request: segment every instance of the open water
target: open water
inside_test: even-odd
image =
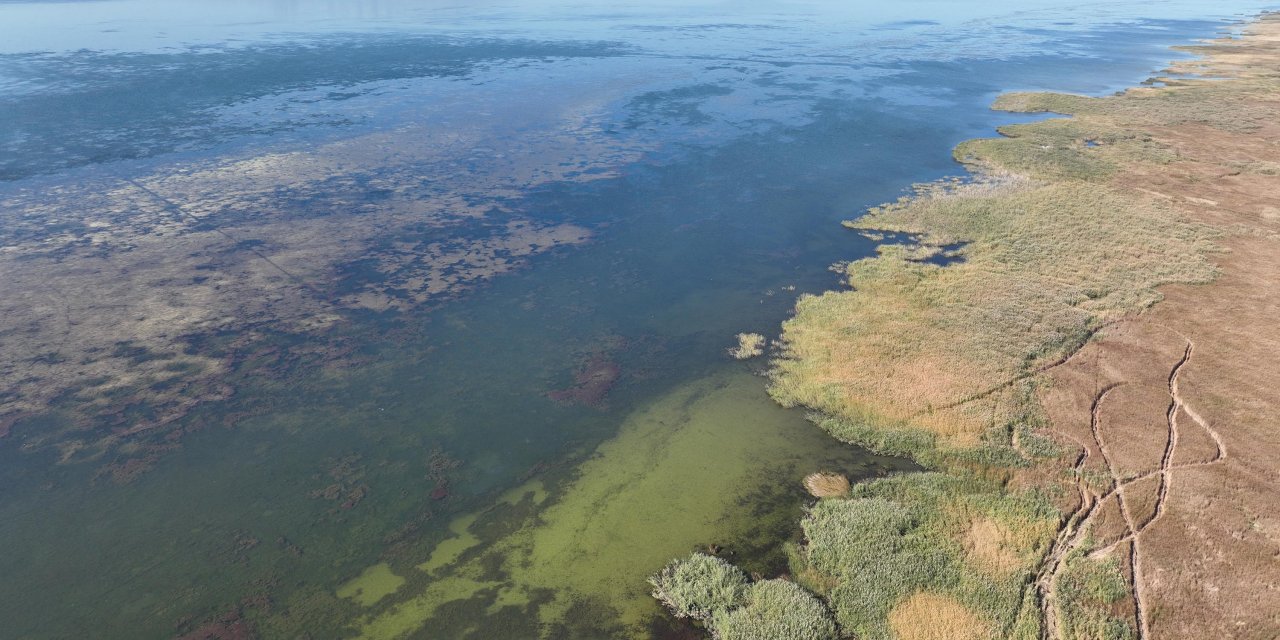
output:
[[[962,173],[949,149],[1022,117],[990,112],[990,100],[1006,89],[1109,93],[1156,75],[1181,43],[1220,35],[1267,4],[1237,0],[1055,1],[646,1],[174,0],[0,1],[0,421],[0,588],[0,638],[614,638],[679,637],[690,630],[662,616],[644,581],[669,559],[711,545],[761,575],[780,575],[806,499],[799,479],[822,468],[864,479],[910,467],[836,442],[766,396],[766,360],[728,357],[740,331],[776,336],[797,296],[841,286],[828,265],[873,254],[875,243],[838,225],[916,183]]]

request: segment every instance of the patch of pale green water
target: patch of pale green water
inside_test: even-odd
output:
[[[404,578],[394,573],[388,563],[379,563],[368,568],[360,575],[338,588],[336,592],[339,597],[352,599],[364,606],[372,606],[382,599],[398,590],[405,582]]]
[[[430,573],[453,563],[466,551],[481,544],[482,540],[469,530],[478,518],[480,513],[473,513],[455,519],[449,526],[449,530],[452,535],[438,543],[427,560],[417,566],[419,570]]]
[[[887,462],[831,440],[797,413],[781,409],[764,394],[762,379],[738,368],[722,371],[658,398],[628,415],[617,436],[603,443],[580,465],[574,478],[550,499],[540,484],[517,487],[499,500],[498,509],[530,501],[547,504],[497,539],[484,541],[471,529],[480,514],[464,516],[451,523],[453,537],[445,539],[416,570],[430,575],[410,580],[416,592],[396,594],[395,604],[374,608],[359,624],[360,637],[374,640],[406,637],[499,637],[493,633],[513,634],[511,620],[519,620],[524,632],[547,637],[574,637],[583,611],[593,611],[593,629],[609,629],[609,637],[650,637],[646,625],[659,611],[644,580],[669,560],[711,543],[725,543],[726,550],[751,547],[750,536],[769,538],[764,544],[780,545],[776,531],[760,532],[760,520],[771,517],[750,503],[758,496],[783,496],[775,502],[793,528],[803,501],[799,482],[808,471],[835,467],[857,477],[880,471]]]

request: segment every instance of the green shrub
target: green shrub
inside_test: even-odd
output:
[[[719,558],[695,552],[687,560],[674,560],[648,580],[653,587],[653,596],[669,608],[676,617],[703,620],[727,611],[741,602],[747,588],[747,577],[740,569]]]
[[[1099,561],[1090,559],[1082,554],[1069,557],[1064,570],[1059,574],[1058,594],[1062,638],[1073,640],[1131,640],[1137,635],[1129,619],[1116,616],[1111,605],[1130,594],[1118,562],[1114,559]]]
[[[924,587],[954,582],[956,570],[952,553],[940,547],[938,538],[919,528],[919,518],[901,503],[877,497],[841,501],[823,501],[814,506],[802,524],[807,540],[807,558],[813,569],[839,580],[829,597],[841,626],[858,637],[884,637],[887,632],[884,625],[887,615],[897,601]]]
[[[786,580],[775,579],[756,583],[747,592],[745,604],[713,619],[712,626],[716,640],[836,640],[838,631],[831,613],[819,600],[799,586]]]
[[[910,458],[923,465],[930,466],[936,462],[937,435],[921,428],[878,426],[871,418],[854,419],[823,414],[813,413],[810,417],[818,426],[830,433],[837,439],[860,446],[878,454]]]

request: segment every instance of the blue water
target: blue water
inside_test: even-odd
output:
[[[738,331],[776,335],[797,295],[839,286],[828,265],[870,254],[875,243],[841,229],[838,222],[903,193],[910,184],[957,173],[949,148],[1018,118],[986,108],[1004,90],[1054,90],[1104,94],[1141,82],[1178,56],[1167,47],[1221,34],[1267,3],[1181,0],[1084,4],[950,0],[895,2],[518,2],[100,0],[0,3],[0,296],[14,305],[0,319],[0,412],[13,429],[0,445],[0,638],[159,637],[183,635],[211,622],[230,628],[339,638],[358,613],[334,604],[333,590],[374,561],[411,562],[443,537],[451,516],[486,508],[505,490],[541,473],[557,487],[639,407],[698,380],[761,366],[724,356]],[[861,475],[881,474],[898,463],[800,437],[795,455]],[[514,223],[572,238],[552,248],[545,237],[526,240]],[[779,429],[809,429],[800,413],[778,412]],[[548,395],[566,388],[583,392],[567,402]],[[594,370],[606,370],[607,384],[582,382]],[[460,463],[432,468],[433,452]],[[787,493],[784,512],[802,500]]]

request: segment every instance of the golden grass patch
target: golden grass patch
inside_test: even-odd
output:
[[[927,592],[919,592],[897,605],[888,616],[894,638],[901,640],[976,640],[994,637],[993,629],[961,603],[948,596]]]
[[[1015,539],[1010,528],[999,522],[984,517],[972,522],[964,534],[963,541],[966,556],[970,562],[984,570],[1000,575],[1004,575],[1015,571],[1023,565],[1023,560],[1017,552]]]
[[[844,496],[848,494],[851,486],[848,478],[843,475],[831,472],[818,472],[805,476],[804,485],[811,495],[819,498]]]
[[[772,394],[786,406],[802,405],[840,416],[873,414],[888,423],[908,421],[943,437],[943,445],[970,446],[993,426],[1004,410],[996,406],[938,416],[936,412],[986,396],[1000,385],[1034,373],[1036,369],[1077,349],[1102,322],[1148,307],[1160,299],[1155,287],[1165,284],[1207,282],[1215,273],[1205,255],[1214,249],[1208,229],[1182,221],[1169,206],[1133,198],[1109,188],[1081,182],[1047,184],[992,175],[972,185],[961,185],[877,208],[851,225],[859,228],[916,234],[928,245],[964,242],[961,262],[944,268],[914,259],[910,246],[882,245],[878,256],[852,262],[845,269],[851,290],[806,297],[798,302],[795,317],[784,325],[782,357],[774,364]]]

